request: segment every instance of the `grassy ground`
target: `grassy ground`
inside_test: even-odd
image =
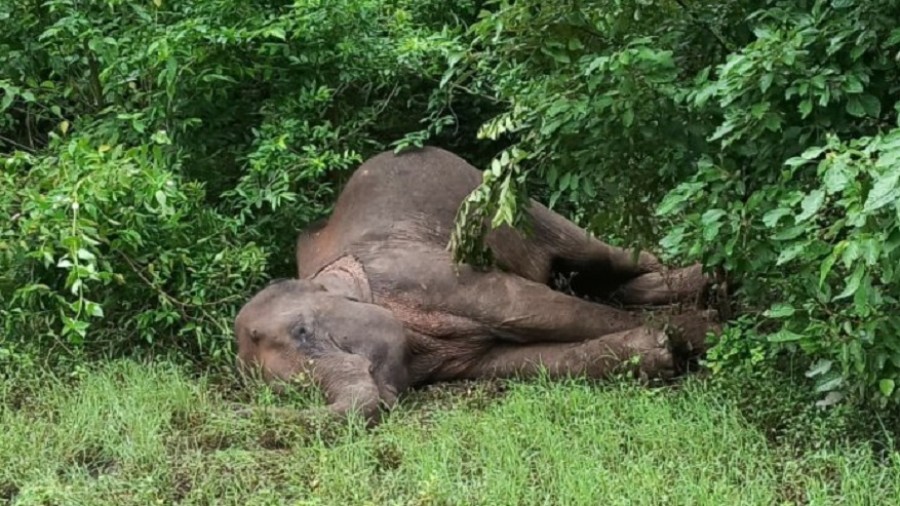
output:
[[[645,389],[624,385],[592,386],[584,382],[463,385],[415,393],[378,428],[369,432],[354,425],[280,419],[264,412],[246,419],[235,415],[229,403],[236,400],[261,406],[308,404],[317,398],[273,398],[264,387],[240,389],[189,376],[175,366],[121,361],[85,373],[77,380],[7,381],[0,389],[0,501],[18,505],[233,504],[513,505],[818,504],[891,504],[900,496],[900,453],[888,452],[886,458],[876,457],[866,445],[839,445],[833,449],[802,452],[772,444],[761,431],[743,419],[735,405],[694,380],[678,390]]]

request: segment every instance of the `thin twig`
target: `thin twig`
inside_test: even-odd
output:
[[[181,301],[170,295],[146,277],[140,269],[134,262],[132,259],[123,253],[119,252],[120,255],[126,262],[135,274],[149,287],[153,289],[161,296],[170,302],[174,304],[183,310],[188,308],[188,304]],[[183,313],[183,317],[190,318],[187,314]]]
[[[147,284],[153,288],[170,301],[184,308],[200,309],[204,307],[216,306],[239,298],[239,295],[231,295],[218,300],[199,304],[188,303],[177,299],[165,292],[145,276],[135,262],[123,253],[118,252],[129,265],[132,270]]]
[[[0,141],[10,144],[15,147],[24,151],[34,154],[36,151],[32,148],[26,145],[20,143],[2,135],[0,135]]]
[[[169,302],[177,306],[179,313],[187,320],[196,320],[201,321],[201,318],[194,317],[187,313],[190,308],[200,312],[206,319],[224,333],[228,333],[228,329],[222,327],[217,320],[203,306],[219,304],[230,299],[236,298],[236,296],[232,296],[210,303],[205,303],[200,305],[188,303],[181,301],[167,293],[145,276],[141,270],[130,257],[119,251],[119,255],[123,258],[135,274],[148,286]]]

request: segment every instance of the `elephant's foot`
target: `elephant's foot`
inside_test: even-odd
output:
[[[576,376],[584,376],[595,379],[605,379],[622,372],[630,373],[645,379],[668,379],[675,375],[675,361],[668,336],[663,330],[644,326],[581,342],[567,343],[506,344],[493,347],[469,373],[470,378],[489,378],[534,377],[544,372],[552,378],[562,378]]]
[[[697,307],[702,304],[712,283],[712,279],[703,273],[701,264],[696,264],[691,266],[673,270],[653,272],[641,275],[622,285],[613,296],[623,304],[630,306],[661,306],[680,303],[691,304]]]
[[[659,322],[665,330],[669,338],[673,352],[678,358],[687,360],[701,356],[709,349],[708,338],[709,334],[718,335],[723,331],[719,321],[719,316],[717,310],[695,310],[683,313],[670,315],[663,318]]]

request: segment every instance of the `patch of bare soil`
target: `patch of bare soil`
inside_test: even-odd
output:
[[[80,467],[86,470],[91,477],[96,478],[102,475],[115,473],[119,466],[115,459],[106,454],[103,448],[98,445],[88,445],[70,457],[70,463],[75,467]]]
[[[5,482],[0,482],[0,504],[12,504],[13,500],[18,496],[19,490],[18,486],[10,482]]]

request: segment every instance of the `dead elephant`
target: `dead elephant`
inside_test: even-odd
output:
[[[668,325],[650,325],[642,314],[564,294],[549,285],[557,272],[574,273],[572,285],[578,294],[613,299],[630,306],[654,306],[693,301],[703,294],[710,282],[697,265],[668,272],[652,254],[643,252],[638,256],[590,237],[584,230],[535,201],[529,208],[532,231],[527,235],[510,228],[497,228],[486,237],[498,267],[487,271],[453,263],[447,246],[459,205],[481,181],[481,173],[458,156],[434,147],[398,155],[383,152],[361,165],[346,184],[327,223],[301,233],[297,243],[298,278],[276,282],[259,291],[241,310],[235,322],[239,367],[257,367],[267,382],[289,382],[303,373],[324,390],[331,413],[342,416],[355,409],[371,422],[407,388],[447,380],[530,376],[544,369],[552,377],[579,375],[602,379],[624,368],[650,378],[670,378],[687,357],[702,352],[707,331],[716,328],[711,311],[694,310],[668,320]]]

